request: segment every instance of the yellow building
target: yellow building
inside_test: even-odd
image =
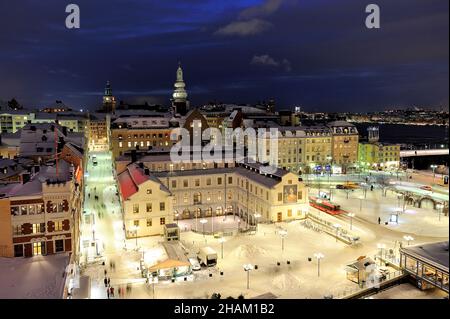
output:
[[[360,166],[364,169],[387,170],[397,170],[400,165],[400,145],[396,144],[383,144],[376,142],[374,143],[359,143],[359,162]]]
[[[348,168],[354,167],[358,160],[358,148],[359,136],[357,128],[353,124],[343,121],[335,121],[327,124],[327,126],[331,129],[332,139],[332,150],[331,155],[333,164],[341,168],[342,169],[342,173],[346,173]]]
[[[120,118],[114,121],[111,126],[111,147],[113,158],[116,158],[123,155],[127,151],[138,149],[142,150],[155,149],[166,149],[175,143],[170,139],[170,134],[173,128],[169,126],[170,117],[158,116],[156,117],[134,117]]]
[[[119,188],[122,201],[124,216],[124,223],[127,238],[157,235],[162,235],[164,231],[164,225],[172,223],[174,215],[172,206],[173,202],[171,192],[156,178],[150,174],[150,170],[142,165],[140,166],[134,163],[127,166],[126,170],[118,175]]]

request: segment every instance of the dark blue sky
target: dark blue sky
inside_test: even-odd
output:
[[[172,89],[178,60],[182,61],[190,100],[195,106],[213,100],[234,103],[251,103],[274,97],[279,109],[301,104],[306,110],[343,111],[362,111],[379,110],[393,106],[424,105],[448,107],[449,65],[449,0],[247,0],[243,1],[195,0],[108,0],[43,0],[0,1],[0,99],[7,100],[14,97],[27,106],[42,106],[58,99],[77,108],[91,107],[100,103],[105,81],[110,79],[117,99],[133,102],[144,100],[168,104]],[[381,30],[370,30],[365,27],[365,5],[376,2],[381,8]],[[79,5],[81,10],[81,29],[65,29],[65,6],[71,2]]]

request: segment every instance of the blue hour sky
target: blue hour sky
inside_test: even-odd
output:
[[[169,104],[178,61],[182,62],[191,105],[200,105],[214,100],[231,103],[253,103],[274,97],[280,110],[299,105],[310,111],[373,111],[395,106],[427,106],[448,108],[449,0],[250,0],[244,1],[182,0],[74,0],[70,1],[54,0],[0,1],[0,100],[8,100],[14,97],[27,106],[38,107],[60,100],[76,108],[93,108],[99,105],[105,81],[110,80],[117,99],[127,101]],[[365,6],[375,2],[381,7],[381,29],[371,31],[365,27]],[[79,4],[81,12],[81,28],[68,30],[65,26],[65,7],[70,3]]]

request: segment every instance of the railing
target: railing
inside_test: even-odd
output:
[[[364,296],[378,292],[384,288],[390,287],[389,283],[390,284],[394,283],[398,280],[406,276],[402,270],[396,270],[398,271],[391,272],[386,275],[381,277],[377,275],[378,282],[368,285],[364,283],[362,286],[353,287],[348,289],[341,290],[336,293],[325,296],[326,299],[345,299],[360,298]]]

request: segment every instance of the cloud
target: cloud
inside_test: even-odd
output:
[[[235,35],[240,36],[246,36],[255,35],[263,32],[267,30],[272,27],[272,24],[266,21],[258,19],[254,19],[246,21],[235,21],[223,27],[216,31],[216,34],[227,36]]]
[[[240,13],[239,17],[243,19],[249,19],[257,17],[266,16],[271,14],[277,11],[281,5],[283,1],[284,0],[266,0],[265,2],[259,5],[253,6],[248,8],[244,10]]]
[[[280,7],[283,1],[284,0],[267,0],[261,4],[249,7],[245,9],[240,12],[237,20],[232,22],[216,31],[216,34],[223,35],[228,35],[249,36],[261,33],[267,30],[272,27],[271,23],[265,20],[261,19],[261,17],[265,17],[277,11]]]
[[[290,61],[286,59],[281,60],[283,61],[278,61],[273,58],[269,55],[268,54],[264,54],[262,55],[256,55],[251,59],[250,64],[255,65],[260,65],[277,67],[282,67],[286,72],[290,72],[292,69]]]

